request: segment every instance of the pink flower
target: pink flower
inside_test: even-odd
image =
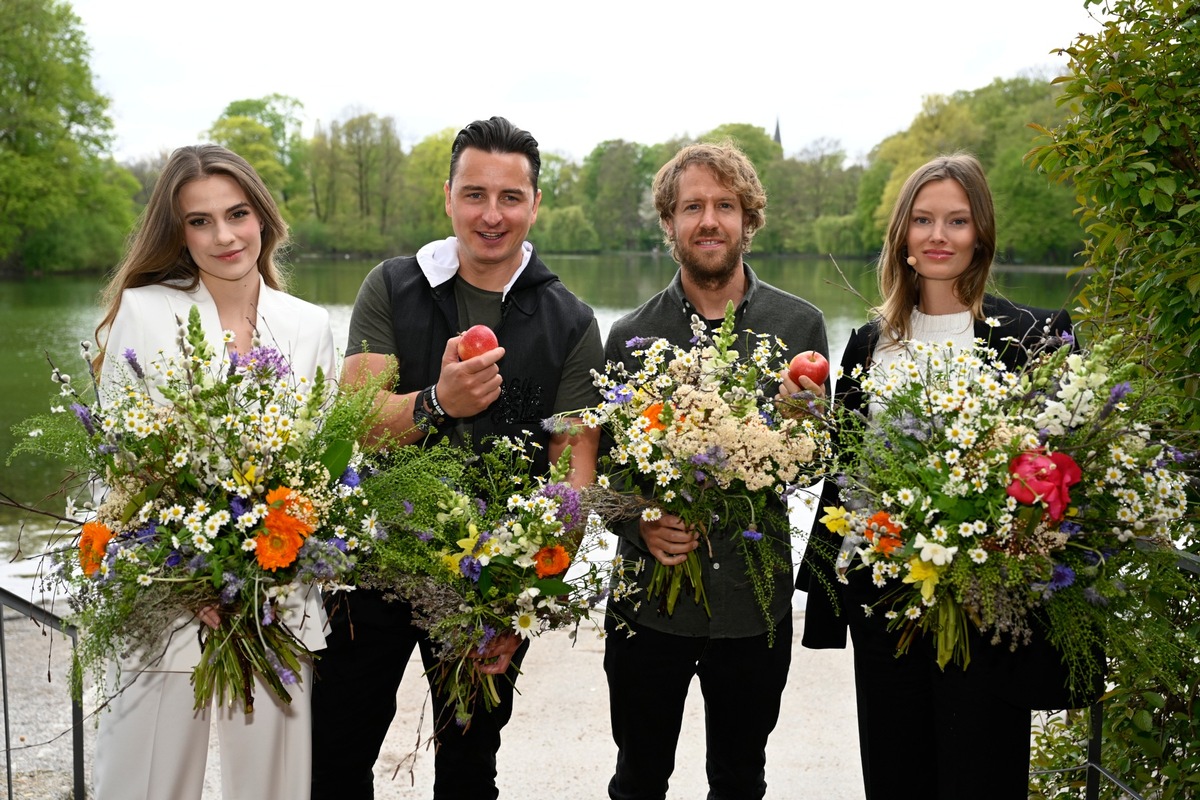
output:
[[[1054,453],[1047,455],[1041,451],[1028,451],[1015,457],[1009,465],[1013,479],[1007,488],[1007,493],[1021,503],[1030,504],[1040,501],[1046,504],[1051,520],[1060,520],[1070,503],[1069,488],[1079,482],[1082,476],[1080,468],[1068,454]]]

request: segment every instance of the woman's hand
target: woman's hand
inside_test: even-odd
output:
[[[205,606],[197,612],[196,617],[210,628],[215,630],[220,627],[222,619],[216,606]]]

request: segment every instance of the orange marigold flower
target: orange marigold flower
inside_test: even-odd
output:
[[[107,526],[100,522],[92,521],[84,524],[79,544],[80,552],[80,562],[83,572],[89,577],[94,576],[103,561],[107,546],[113,535]]]
[[[665,425],[661,419],[662,413],[664,409],[664,404],[660,402],[649,406],[642,412],[642,416],[646,417],[649,422],[647,428],[651,430],[665,430]]]
[[[865,535],[866,539],[872,543],[877,551],[889,557],[894,551],[903,545],[903,541],[899,535],[902,529],[898,524],[891,520],[890,515],[884,511],[878,511],[868,521],[868,525]]]
[[[279,568],[284,568],[289,566],[295,561],[303,540],[301,536],[292,530],[284,530],[274,531],[269,529],[259,534],[256,538],[256,557],[259,565],[264,569],[273,571]]]
[[[264,526],[268,532],[279,534],[293,534],[301,540],[314,531],[315,527],[310,521],[313,511],[311,503],[307,498],[287,487],[278,487],[268,492],[266,499],[269,509],[264,521]]]
[[[553,545],[541,548],[534,558],[536,571],[538,578],[543,578],[556,575],[566,570],[570,562],[570,556],[562,545]]]

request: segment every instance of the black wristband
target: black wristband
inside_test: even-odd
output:
[[[446,419],[453,419],[445,411],[437,400],[436,383],[427,388],[430,410],[437,416]]]

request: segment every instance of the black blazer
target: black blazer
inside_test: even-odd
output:
[[[842,540],[820,523],[821,508],[841,505],[835,480],[826,479],[817,515],[797,578],[796,589],[808,592],[802,645],[811,649],[845,648],[848,625],[841,588],[837,582],[834,561]],[[1001,361],[1011,370],[1021,369],[1027,360],[1027,347],[1048,336],[1060,336],[1071,331],[1071,318],[1065,310],[1052,311],[1018,304],[987,294],[983,304],[983,316],[997,319],[1000,324],[993,328],[980,319],[974,323],[974,335],[998,351]],[[1057,653],[1041,636],[1035,636],[1035,641],[1012,654],[1003,646],[986,648],[995,658],[979,659],[979,648],[973,648],[972,670],[980,673],[1000,668],[1010,675],[1014,669],[1023,675],[1028,671],[1032,680],[1023,681],[1021,701],[1033,708],[1063,708],[1070,705],[1064,684],[1065,672]],[[858,381],[850,376],[854,367],[868,364],[880,338],[880,322],[875,320],[852,332],[841,361],[842,373],[836,384],[835,402],[851,410],[865,411],[865,397]]]

